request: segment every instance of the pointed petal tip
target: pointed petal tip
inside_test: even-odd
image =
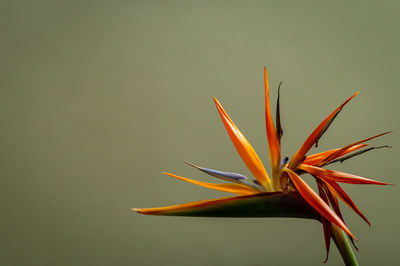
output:
[[[355,93],[349,98],[345,101],[345,103],[349,102],[351,100],[361,92],[359,91],[358,91]]]
[[[347,100],[345,101],[347,102],[351,100],[361,92],[359,91],[358,91],[355,93]]]
[[[216,97],[213,97],[213,100],[215,104],[218,111],[221,112],[222,110],[222,115],[225,115],[226,116],[225,110],[223,108],[221,104]]]
[[[323,263],[326,264],[328,260],[329,254],[327,254],[325,260],[324,259]]]
[[[182,162],[188,165],[198,169],[199,167],[200,169],[200,167],[196,165],[185,160],[182,160]]]
[[[137,213],[141,214],[141,208],[131,208],[131,210]]]

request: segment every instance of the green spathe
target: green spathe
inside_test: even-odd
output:
[[[320,215],[296,192],[267,192],[244,196],[231,197],[212,200],[195,202],[183,205],[179,205],[162,208],[133,209],[140,213],[155,215],[180,216],[209,217],[284,217],[299,218],[320,219]]]
[[[321,222],[321,216],[302,198],[298,192],[268,192],[251,195],[231,197],[217,199],[211,200],[194,202],[186,204],[158,208],[132,209],[139,213],[151,215],[176,216],[202,217],[247,218],[276,217],[299,218],[315,219]],[[346,265],[358,265],[357,261],[346,235],[343,231],[335,225],[332,225],[332,236],[336,245],[339,250]]]

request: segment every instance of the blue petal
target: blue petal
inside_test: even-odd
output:
[[[251,184],[245,181],[249,181],[249,179],[245,176],[237,173],[225,172],[206,168],[195,165],[186,161],[182,161],[185,163],[197,169],[210,175],[223,180],[232,182],[245,185],[253,188],[259,191],[264,191],[263,187],[261,185],[254,183],[256,184]]]
[[[285,166],[288,161],[288,160],[289,159],[287,155],[282,161],[281,163],[281,167]]]

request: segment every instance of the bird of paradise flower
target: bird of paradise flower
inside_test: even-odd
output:
[[[300,148],[289,161],[287,156],[281,161],[281,147],[280,143],[283,132],[280,120],[280,83],[278,89],[278,96],[276,110],[276,125],[274,124],[271,113],[267,72],[266,66],[264,70],[266,131],[269,148],[269,155],[272,172],[272,178],[270,178],[256,152],[225,111],[218,100],[214,98],[215,104],[230,138],[241,158],[256,179],[250,179],[240,174],[220,171],[202,167],[185,161],[189,165],[203,172],[220,179],[230,182],[222,184],[208,183],[194,180],[168,173],[163,174],[204,187],[241,195],[239,196],[201,201],[171,206],[154,208],[132,208],[140,214],[181,216],[214,217],[288,217],[316,219],[322,222],[326,249],[326,263],[328,256],[332,237],[347,265],[359,265],[348,241],[348,237],[357,251],[358,250],[354,243],[357,239],[348,228],[343,218],[339,205],[338,197],[370,225],[368,220],[338,183],[388,185],[388,183],[381,182],[342,172],[321,168],[329,164],[343,161],[371,150],[389,146],[369,147],[365,142],[389,133],[387,132],[352,143],[340,148],[330,150],[315,154],[307,155],[312,146],[317,146],[319,140],[346,104],[356,96],[358,92],[353,95],[327,116],[309,136]],[[318,194],[299,176],[306,173],[311,174],[315,179],[318,189]]]

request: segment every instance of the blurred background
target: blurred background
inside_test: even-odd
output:
[[[212,97],[216,96],[256,150],[269,170],[264,119],[263,66],[268,65],[272,98],[275,102],[277,84],[282,80],[281,107],[283,130],[283,154],[291,156],[320,121],[355,91],[362,91],[341,113],[313,152],[334,148],[389,130],[395,133],[370,142],[376,146],[387,144],[394,148],[373,151],[332,168],[391,183],[400,184],[396,170],[399,156],[399,28],[399,1],[335,1],[330,3],[315,1],[4,1],[0,1],[0,163],[0,236],[0,265],[321,265],[325,255],[322,226],[318,222],[298,219],[228,219],[143,216],[132,212],[131,207],[153,207],[228,196],[226,193],[209,190],[162,175],[166,171],[204,181],[215,181],[182,163],[186,160],[206,167],[250,175],[231,143],[212,102]],[[396,265],[399,242],[399,187],[387,187],[344,185],[345,189],[372,223],[371,228],[343,204],[344,214],[350,229],[360,239],[358,259],[361,265]],[[328,265],[339,265],[343,262],[333,243]],[[313,179],[304,177],[311,184]]]

